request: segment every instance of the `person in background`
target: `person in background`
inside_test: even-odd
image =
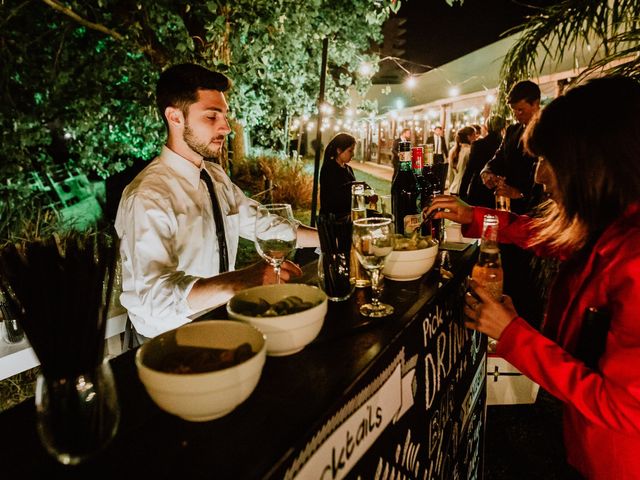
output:
[[[506,131],[503,141],[493,157],[487,164],[481,174],[482,181],[487,188],[491,190],[495,189],[495,195],[503,195],[511,198],[511,210],[517,213],[526,213],[541,202],[540,189],[535,187],[534,174],[536,163],[536,159],[526,153],[522,141],[522,135],[527,125],[540,110],[540,88],[534,83],[528,80],[519,82],[510,90],[507,100],[517,123],[509,126]],[[505,181],[499,186],[498,177],[502,177]]]
[[[488,133],[483,137],[477,140],[471,145],[468,162],[461,181],[459,193],[460,198],[473,205],[493,208],[495,205],[495,197],[492,191],[485,187],[480,178],[480,173],[487,163],[494,155],[502,141],[502,135],[506,123],[504,118],[498,115],[494,115],[489,117],[485,123],[485,127]]]
[[[540,110],[540,88],[534,83],[528,80],[519,82],[510,90],[507,100],[517,123],[508,127],[500,146],[481,172],[481,178],[485,187],[493,191],[495,195],[503,195],[511,198],[511,211],[522,214],[534,211],[543,199],[542,189],[535,183],[534,176],[537,159],[525,151],[522,139],[525,128]],[[534,326],[538,327],[541,323],[544,309],[546,267],[544,262],[538,262],[533,254],[514,244],[500,245],[503,264],[505,293],[511,296],[518,311]]]
[[[473,144],[476,140],[483,138],[483,131],[482,127],[478,124],[472,124],[471,127],[473,127],[475,131],[475,135],[472,141]]]
[[[392,147],[392,161],[394,172],[394,178],[399,168],[399,144],[402,142],[406,142],[410,141],[411,137],[411,129],[407,128],[403,128],[400,133],[398,138],[394,139]]]
[[[455,144],[449,155],[449,173],[448,177],[449,189],[449,193],[455,195],[459,193],[462,178],[468,161],[471,145],[475,136],[475,129],[469,126],[462,128],[456,133]]]
[[[480,137],[483,138],[489,133],[488,131],[486,122],[481,125],[481,132]]]
[[[220,165],[208,160],[218,157],[230,129],[227,118],[228,106],[224,94],[230,87],[230,80],[224,75],[194,64],[179,64],[169,68],[160,75],[156,89],[156,103],[167,130],[167,140],[160,154],[145,167],[123,191],[114,225],[120,240],[120,255],[122,263],[122,285],[121,304],[127,309],[135,340],[132,345],[189,322],[192,315],[225,302],[238,291],[247,287],[275,281],[274,269],[263,261],[234,272],[239,235],[253,240],[256,202],[246,197],[239,187],[233,184]],[[298,231],[299,246],[318,246],[317,231],[302,227]],[[284,262],[281,279],[286,280],[301,273],[299,267],[291,262]]]
[[[449,155],[448,143],[444,136],[444,132],[442,127],[438,125],[434,129],[432,135],[427,138],[426,145],[433,145],[434,159],[434,164],[440,164],[446,162]]]
[[[558,258],[562,263],[552,289],[542,332],[535,330],[519,314],[508,297],[496,301],[478,284],[471,282],[472,291],[465,295],[466,326],[498,339],[496,353],[563,402],[563,428],[568,463],[586,478],[594,480],[625,480],[640,479],[640,287],[640,83],[631,78],[612,77],[593,80],[570,90],[550,103],[527,128],[525,141],[528,151],[539,158],[535,177],[551,199],[545,204],[542,217],[536,218],[472,207],[453,197],[437,197],[430,209],[446,209],[434,216],[462,223],[464,236],[479,236],[484,214],[490,212],[499,215],[499,236],[501,242],[514,242],[537,253]]]
[[[324,152],[319,182],[320,190],[320,214],[327,214],[331,213],[337,216],[348,216],[351,211],[351,186],[356,180],[353,170],[348,164],[353,157],[356,144],[356,138],[347,133],[339,133],[331,139]]]

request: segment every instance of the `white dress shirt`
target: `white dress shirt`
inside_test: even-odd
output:
[[[467,165],[470,152],[470,145],[466,144],[462,144],[459,151],[457,166],[454,168],[450,157],[449,164],[450,168],[449,173],[449,194],[459,194],[462,178]],[[453,150],[450,154],[451,158]]]
[[[120,299],[138,333],[147,337],[152,337],[191,321],[187,317],[193,313],[187,302],[187,297],[197,279],[210,277],[219,274],[219,257],[210,195],[205,184],[200,178],[200,169],[165,146],[159,157],[155,158],[124,190],[118,209],[115,225],[120,241],[120,254],[122,262],[122,292]],[[250,199],[233,183],[219,165],[209,162],[202,163],[213,179],[225,226],[230,271],[234,269],[239,236],[253,240],[256,207],[258,203]]]

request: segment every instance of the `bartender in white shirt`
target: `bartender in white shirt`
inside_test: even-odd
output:
[[[115,226],[121,240],[122,286],[121,303],[127,310],[139,342],[191,321],[188,316],[225,302],[238,290],[259,284],[276,282],[273,268],[263,261],[234,272],[239,236],[253,240],[256,202],[248,198],[229,178],[220,166],[203,159],[217,157],[230,130],[227,118],[228,106],[223,93],[230,87],[230,80],[224,75],[194,64],[181,64],[168,68],[159,78],[156,90],[156,102],[168,131],[167,141],[161,152],[124,190],[118,209]],[[215,198],[219,207],[225,233],[220,241],[216,236],[215,208],[206,181],[200,177],[207,174],[212,178]],[[300,225],[298,232],[298,246],[318,246],[317,231]],[[288,261],[282,265],[281,279],[285,281],[301,273],[298,266]],[[220,262],[228,264],[229,272],[221,273]]]

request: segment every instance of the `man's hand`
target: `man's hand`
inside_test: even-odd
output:
[[[268,262],[260,261],[240,271],[243,272],[243,278],[246,278],[247,283],[252,285],[272,284],[276,283],[276,274],[274,269]],[[280,278],[281,282],[285,283],[293,278],[301,275],[302,271],[298,265],[288,260],[287,260],[281,265]]]
[[[237,292],[250,287],[276,283],[276,275],[273,267],[264,261],[260,261],[245,268],[207,278],[201,278],[194,284],[187,298],[190,308],[195,312],[200,312],[225,303]],[[281,267],[281,281],[286,282],[302,274],[301,268],[291,261],[285,261]]]
[[[489,171],[483,171],[480,175],[482,181],[484,185],[488,188],[492,190],[497,187],[498,183],[498,178],[496,175]]]
[[[449,195],[440,195],[435,197],[426,212],[427,216],[434,213],[433,218],[440,219],[445,218],[461,224],[468,224],[472,222],[473,218],[473,207],[467,204],[458,197]]]
[[[505,183],[500,184],[502,185],[498,185],[494,193],[498,196],[498,195],[507,197],[513,199],[519,199],[524,198],[524,195],[516,188],[509,185]]]

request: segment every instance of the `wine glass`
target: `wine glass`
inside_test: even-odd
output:
[[[276,274],[276,283],[280,283],[280,276],[281,266],[289,253],[295,248],[297,241],[297,223],[293,215],[291,205],[287,204],[265,204],[257,207],[255,226],[255,243],[257,251],[266,261],[272,265]]]
[[[392,306],[380,302],[379,297],[381,292],[380,279],[380,274],[386,258],[393,251],[393,235],[392,222],[390,218],[372,217],[353,221],[353,242],[358,259],[370,275],[372,288],[372,294],[371,303],[360,306],[360,314],[369,317],[383,317],[391,314],[394,310]]]

